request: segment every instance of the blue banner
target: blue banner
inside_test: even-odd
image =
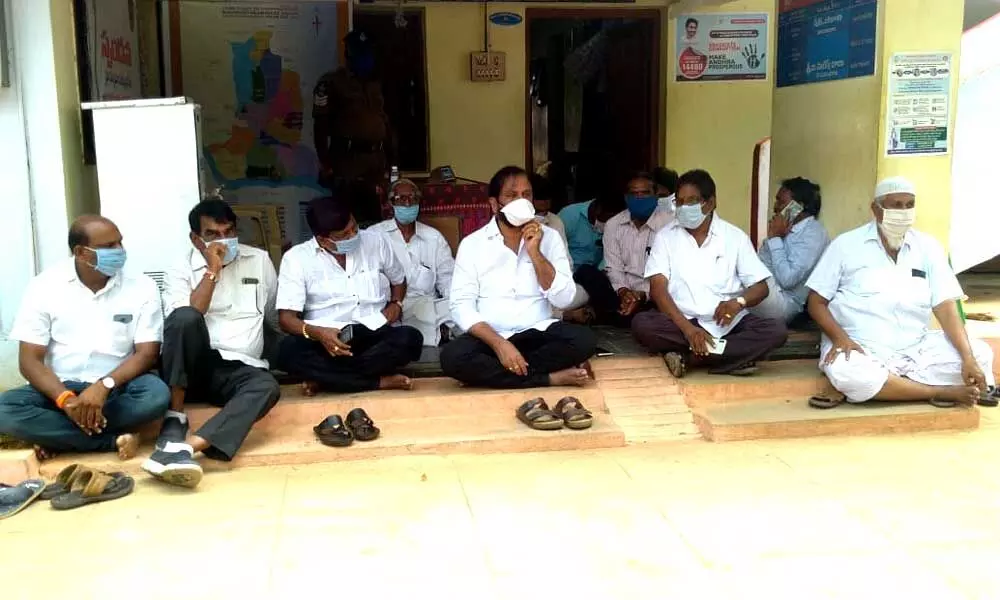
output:
[[[872,75],[875,69],[877,18],[877,0],[781,0],[779,7],[777,42],[776,86],[783,87]]]

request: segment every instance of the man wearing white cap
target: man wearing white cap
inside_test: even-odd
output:
[[[940,244],[931,236],[911,229],[915,219],[915,188],[906,178],[893,176],[877,184],[871,208],[875,220],[834,239],[806,284],[809,289],[808,311],[823,331],[820,368],[840,394],[814,397],[809,403],[816,408],[830,408],[846,400],[855,403],[871,400],[894,401],[928,401],[937,406],[973,405],[995,385],[992,369],[993,353],[986,343],[968,338],[955,302],[964,295]],[[930,330],[931,314],[941,324],[941,330]]]

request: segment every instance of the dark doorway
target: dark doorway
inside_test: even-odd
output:
[[[429,164],[424,14],[423,9],[400,10],[367,7],[356,7],[353,19],[355,29],[366,32],[372,37],[375,48],[377,74],[381,82],[387,113],[398,144],[398,167],[403,171],[427,173]]]
[[[528,9],[529,104],[527,129],[529,166],[534,170],[547,164],[549,177],[557,187],[566,191],[566,202],[587,200],[599,194],[621,189],[631,171],[657,167],[659,156],[659,96],[660,13],[655,10],[595,10]]]

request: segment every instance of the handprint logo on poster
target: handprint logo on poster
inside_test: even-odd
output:
[[[750,69],[754,70],[758,69],[761,65],[765,55],[765,53],[757,54],[758,49],[756,44],[751,43],[743,48],[742,55],[746,64]]]

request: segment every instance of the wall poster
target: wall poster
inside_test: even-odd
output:
[[[763,80],[767,78],[768,15],[764,13],[699,13],[695,14],[681,14],[676,19],[675,48],[675,82],[752,80]]]

